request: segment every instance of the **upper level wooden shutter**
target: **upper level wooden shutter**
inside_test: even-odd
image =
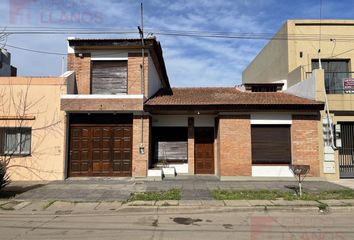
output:
[[[92,61],[92,83],[91,87],[92,91],[92,94],[110,94],[127,93],[127,61]]]

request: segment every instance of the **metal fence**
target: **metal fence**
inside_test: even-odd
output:
[[[354,176],[354,127],[354,123],[341,123],[341,134],[342,146],[339,150],[339,157],[340,177],[343,178],[349,177],[353,178]]]

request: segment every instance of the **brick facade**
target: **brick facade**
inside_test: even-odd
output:
[[[128,94],[141,94],[141,71],[140,66],[142,62],[142,58],[140,53],[129,53],[128,56]],[[144,88],[145,96],[147,96],[148,84],[148,63],[149,65],[147,54],[145,54],[144,63],[144,74],[145,84]]]
[[[69,71],[73,71],[75,70],[74,67],[75,54],[73,53],[68,53],[67,56],[67,70]]]
[[[61,99],[61,107],[60,105],[62,111],[126,111],[127,109],[131,111],[143,111],[143,99],[108,99],[110,98],[102,99],[82,99],[69,98],[65,99]]]
[[[77,94],[90,94],[91,90],[91,55],[85,52],[81,58],[78,54],[71,54],[71,53],[67,55],[67,67],[68,71],[75,71],[76,76]],[[140,66],[142,62],[141,53],[128,53],[128,82],[127,80],[128,88],[128,94],[141,94],[141,73]],[[148,70],[149,60],[148,55],[146,52],[144,62],[144,73],[145,83],[144,88],[145,96],[147,96],[148,86]]]
[[[292,152],[292,164],[301,164],[310,165],[310,175],[316,177],[320,176],[319,146],[318,135],[318,130],[317,125],[319,118],[318,116],[310,115],[293,115],[292,120],[293,120],[291,128]]]
[[[144,116],[143,119],[143,129],[144,127],[143,134],[143,144],[145,152],[142,156],[139,152],[139,148],[141,144],[141,129],[142,125],[141,120],[141,116],[139,115],[134,115],[133,120],[133,126],[132,159],[132,176],[135,177],[146,177],[147,175],[148,166],[148,162],[150,154],[150,146],[149,142],[150,138],[150,130],[151,120],[150,116]]]
[[[251,176],[252,174],[251,142],[251,134],[250,115],[236,115],[234,116],[219,116],[218,133],[218,149],[219,163],[220,171],[219,169],[220,176]]]
[[[188,173],[192,175],[194,175],[195,171],[195,167],[194,150],[194,143],[195,145],[194,136],[194,119],[193,117],[189,117],[188,120],[188,154],[187,152],[188,160]]]
[[[91,54],[89,53],[83,53],[81,57],[77,54],[68,54],[67,67],[68,71],[75,71],[76,85],[78,95],[79,94],[90,94],[91,90]]]

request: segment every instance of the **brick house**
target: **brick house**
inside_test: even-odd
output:
[[[311,166],[310,176],[321,177],[318,138],[319,111],[323,109],[323,103],[277,91],[278,86],[260,86],[268,92],[259,91],[259,86],[207,88],[171,88],[169,81],[160,44],[155,38],[144,39],[144,59],[142,52],[142,44],[140,39],[80,39],[70,38],[68,42],[68,71],[65,76],[65,88],[58,97],[60,101],[60,112],[63,116],[63,125],[61,163],[62,175],[54,177],[61,180],[70,177],[103,176],[126,177],[151,177],[158,178],[172,170],[174,174],[204,174],[215,175],[224,180],[247,176],[262,177],[291,177],[289,164],[307,164]]]

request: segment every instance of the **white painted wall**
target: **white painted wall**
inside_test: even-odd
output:
[[[213,115],[196,115],[198,116],[194,116],[194,121],[195,127],[214,127],[215,125],[215,116]]]
[[[181,164],[168,164],[169,167],[174,167],[177,174],[177,175],[180,174],[187,174],[188,172],[188,163],[185,163]]]
[[[292,124],[292,114],[288,113],[275,113],[270,112],[268,113],[252,113],[251,116],[251,124],[255,124],[253,125],[259,124],[274,125],[285,124],[289,125]]]
[[[287,80],[285,79],[277,81],[273,82],[275,83],[283,83],[284,84],[282,88],[282,92],[283,91],[287,89]]]
[[[125,50],[92,50],[91,53],[91,60],[128,60],[128,52]]]
[[[313,100],[315,100],[316,96],[316,81],[315,72],[313,72],[313,73],[310,78],[309,78],[298,83],[292,86],[286,90],[284,92],[289,94],[305,98]]]
[[[292,177],[294,176],[289,167],[290,166],[265,166],[253,165],[252,168],[252,176],[257,177]]]
[[[174,126],[177,127],[187,127],[188,125],[188,117],[184,115],[153,115],[152,118],[152,126],[155,127],[155,126],[162,127]]]
[[[150,55],[149,54],[148,61],[148,91],[147,89],[148,98],[152,96],[154,94],[162,87],[161,80],[159,76],[153,61]]]
[[[213,115],[153,115],[152,118],[152,126],[155,127],[173,127],[171,126],[180,127],[187,127],[188,125],[188,117],[194,117],[194,121],[195,127],[214,127],[215,116]]]

